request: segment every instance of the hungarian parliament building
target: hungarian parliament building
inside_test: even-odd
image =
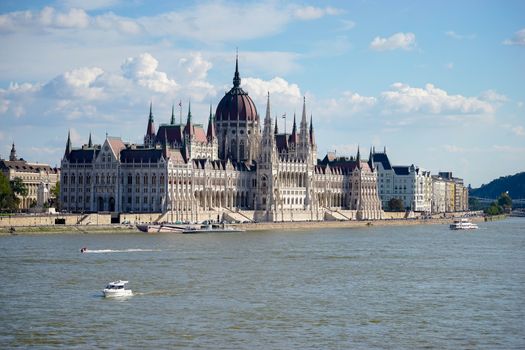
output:
[[[127,213],[141,214],[148,213],[158,214],[158,221],[195,221],[210,220],[242,222],[308,221],[313,220],[364,220],[381,219],[384,214],[378,190],[379,178],[371,150],[368,160],[362,159],[359,149],[353,157],[339,157],[329,154],[322,159],[318,159],[313,121],[311,115],[308,121],[305,100],[298,126],[294,117],[292,133],[279,133],[276,120],[271,119],[271,101],[268,93],[265,116],[262,122],[254,102],[242,88],[237,59],[232,88],[220,101],[214,114],[210,111],[207,127],[194,123],[190,105],[185,124],[175,122],[173,108],[170,122],[156,128],[151,106],[143,144],[127,143],[120,138],[107,136],[103,144],[93,144],[90,135],[88,143],[78,148],[73,147],[69,134],[61,166],[60,209],[72,212],[110,212],[116,215]]]

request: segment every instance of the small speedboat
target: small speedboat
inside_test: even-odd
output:
[[[450,229],[453,230],[467,230],[478,229],[478,225],[474,224],[475,223],[470,222],[470,220],[466,218],[462,218],[458,220],[454,220],[454,222],[450,225]]]
[[[85,253],[87,251],[87,247],[82,247],[80,250],[81,253]]]
[[[125,290],[125,285],[129,282],[120,280],[118,281],[110,282],[103,291],[104,296],[107,297],[121,297],[132,296],[132,290],[126,289]]]

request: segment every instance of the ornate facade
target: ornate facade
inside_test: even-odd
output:
[[[0,159],[0,171],[11,181],[16,178],[20,178],[27,189],[27,195],[23,197],[20,196],[20,209],[26,210],[33,206],[42,207],[47,204],[51,196],[51,190],[54,188],[60,177],[60,169],[52,168],[47,164],[33,163],[28,162],[22,158],[18,158],[16,152],[15,144],[13,142],[10,154],[9,160]]]
[[[380,219],[383,214],[377,191],[377,173],[372,162],[361,160],[359,150],[355,158],[337,158],[328,156],[318,161],[312,116],[307,122],[306,104],[305,100],[298,128],[295,117],[291,134],[281,133],[271,118],[270,99],[268,94],[265,117],[262,123],[254,102],[241,87],[241,80],[237,60],[232,89],[220,100],[214,116],[210,107],[207,129],[202,125],[194,123],[190,106],[185,124],[176,124],[172,109],[171,121],[156,130],[151,106],[143,145],[125,143],[119,138],[107,137],[103,145],[93,145],[91,140],[81,148],[73,149],[69,137],[62,163],[62,181],[61,192],[62,206],[65,210],[80,212],[109,211],[115,213],[159,213],[159,221],[186,221],[223,220],[232,222]]]

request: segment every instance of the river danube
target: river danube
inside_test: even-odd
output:
[[[49,348],[272,349],[397,349],[418,348],[441,349],[525,349],[525,219],[515,219],[480,224],[480,229],[468,232],[451,231],[444,225],[277,231],[191,235],[171,234],[69,234],[0,237],[0,348]],[[122,300],[104,299],[101,292],[106,283],[118,279],[128,280],[135,296]],[[80,254],[80,247],[87,247],[91,253]]]

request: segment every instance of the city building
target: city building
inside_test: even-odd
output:
[[[388,209],[388,202],[393,198],[400,199],[406,209],[416,212],[431,213],[432,191],[432,181],[430,172],[422,169],[414,165],[406,166],[398,166],[392,165],[387,155],[386,149],[382,152],[375,152],[375,149],[371,151],[369,159],[372,159],[378,175],[378,190],[382,203],[383,208]]]
[[[43,207],[47,203],[51,196],[51,191],[56,185],[60,178],[60,170],[57,168],[51,168],[48,164],[36,163],[32,163],[28,162],[22,158],[18,158],[16,152],[15,144],[13,143],[10,153],[9,160],[0,159],[0,170],[11,182],[16,178],[20,178],[27,189],[27,196],[19,196],[20,200],[20,209],[25,210],[35,206]]]
[[[281,133],[271,117],[270,98],[268,93],[265,117],[262,122],[254,102],[242,88],[237,59],[232,86],[218,104],[214,115],[211,108],[207,127],[194,123],[190,105],[185,122],[177,124],[172,110],[170,122],[155,128],[155,120],[151,105],[143,144],[138,145],[125,142],[119,138],[107,137],[102,145],[94,145],[91,141],[79,148],[73,148],[69,135],[61,165],[62,169],[61,196],[63,209],[75,212],[91,212],[106,211],[114,213],[161,213],[159,221],[191,221],[214,220],[237,221],[283,221],[381,219],[383,214],[377,191],[377,173],[371,160],[362,160],[359,150],[354,158],[338,158],[328,155],[320,162],[317,158],[317,150],[312,115],[308,122],[305,100],[298,126],[295,116],[291,133]]]

